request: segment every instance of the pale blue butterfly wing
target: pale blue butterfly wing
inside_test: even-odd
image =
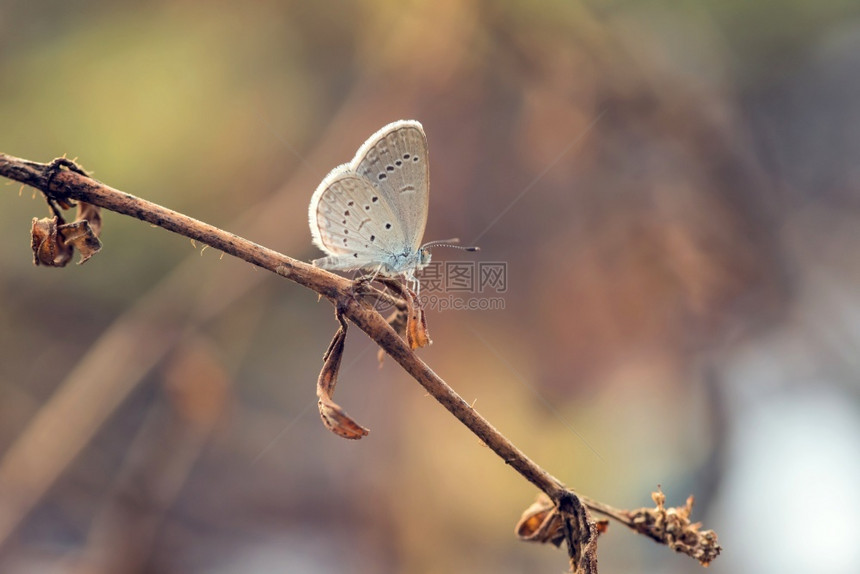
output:
[[[413,271],[429,262],[429,255],[421,253],[421,244],[427,217],[429,197],[429,169],[426,137],[419,122],[402,120],[383,127],[363,144],[352,161],[333,170],[323,181],[313,195],[309,210],[310,227],[314,241],[329,256],[314,261],[315,265],[329,270],[366,269],[389,275],[404,274],[412,278]]]
[[[427,140],[421,124],[416,121],[398,121],[384,127],[370,138],[359,150],[351,166],[357,173],[365,177],[377,187],[385,201],[398,216],[402,229],[402,241],[415,253],[420,247],[428,215],[429,197],[429,168]],[[404,248],[403,244],[399,243],[395,247]]]
[[[371,265],[375,261],[381,264],[387,248],[380,245],[383,230],[395,236],[402,233],[396,215],[381,199],[379,192],[364,178],[360,177],[350,170],[348,164],[339,167],[326,177],[320,187],[322,193],[314,195],[311,205],[311,229],[314,243],[330,256],[315,260],[314,264],[325,269],[336,270],[355,269]]]

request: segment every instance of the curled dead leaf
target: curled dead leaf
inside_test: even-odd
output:
[[[51,218],[33,219],[31,229],[31,246],[34,256],[34,264],[55,267],[64,267],[72,258],[75,248],[81,254],[78,264],[82,264],[101,249],[101,243],[97,235],[101,225],[101,219],[98,207],[78,202],[79,215],[83,214],[91,218],[96,226],[95,230],[88,219],[79,219],[71,223],[65,223],[59,215]]]
[[[59,231],[58,217],[49,218],[33,218],[31,229],[31,246],[34,256],[34,264],[58,267],[64,267],[73,256],[73,248],[65,242]]]
[[[39,219],[34,218],[31,230],[31,247],[34,253],[34,264],[56,267],[64,267],[71,259],[76,248],[81,256],[77,264],[82,264],[101,249],[101,243],[98,237],[102,226],[100,207],[84,202],[77,202],[77,217],[72,223],[66,223],[62,214],[62,210],[70,209],[76,203],[66,198],[46,196],[50,208],[55,217]],[[65,158],[57,158],[50,165],[48,179],[49,185],[57,173],[64,170],[71,171],[88,177],[87,173],[73,161]]]
[[[559,547],[564,541],[567,545],[570,562],[570,572],[574,574],[597,574],[597,537],[607,529],[607,521],[593,522],[587,509],[573,492],[568,491],[563,494],[557,506],[545,493],[539,493],[534,503],[525,510],[515,528],[515,533],[521,540],[542,543],[551,543]]]
[[[416,294],[410,290],[406,290],[407,294],[406,299],[407,309],[406,339],[411,349],[424,347],[432,343],[427,327],[425,314]]]
[[[86,221],[88,224],[94,236],[98,237],[100,235],[102,224],[101,208],[97,206],[84,202],[79,201],[77,204],[77,211],[76,222],[81,221]]]
[[[356,423],[352,418],[348,416],[340,406],[327,398],[320,397],[318,404],[319,411],[324,424],[330,431],[343,438],[354,440],[358,440],[369,434],[369,430]]]
[[[345,411],[332,400],[345,345],[345,341],[348,324],[338,309],[336,316],[340,325],[323,358],[324,364],[319,376],[317,386],[318,406],[321,418],[326,428],[339,436],[349,439],[359,439],[369,434],[368,430],[357,423],[347,415]]]
[[[563,522],[556,506],[546,494],[539,493],[534,503],[526,509],[515,527],[515,534],[522,540],[532,542],[551,543],[558,547],[564,539]]]
[[[63,243],[67,246],[77,249],[80,255],[79,265],[84,263],[101,249],[101,243],[95,232],[86,220],[80,220],[72,223],[59,226],[58,230],[63,239]]]

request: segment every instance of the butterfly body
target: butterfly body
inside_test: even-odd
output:
[[[329,270],[347,270],[360,269],[389,276],[403,276],[414,281],[414,272],[430,263],[430,252],[421,242],[426,224],[429,199],[429,169],[427,140],[420,122],[412,120],[401,120],[387,125],[371,136],[359,149],[353,160],[334,169],[326,176],[313,194],[309,208],[309,220],[313,241],[327,256],[313,261],[314,265]]]

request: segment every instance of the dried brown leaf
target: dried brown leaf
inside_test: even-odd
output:
[[[351,439],[359,439],[367,435],[369,431],[357,423],[337,404],[332,399],[344,350],[347,329],[348,325],[341,313],[337,310],[336,315],[340,325],[323,358],[324,364],[319,376],[317,386],[318,406],[321,418],[325,426],[334,433],[344,438]]]
[[[597,537],[607,529],[606,521],[594,522],[585,507],[574,493],[567,491],[557,506],[546,494],[540,493],[533,504],[525,510],[515,528],[515,533],[521,540],[542,543],[551,543],[559,547],[563,541],[567,544],[570,563],[570,572],[577,574],[597,574]]]
[[[320,397],[318,402],[318,406],[322,421],[327,428],[334,433],[343,438],[354,440],[358,440],[369,434],[369,430],[356,423],[352,418],[348,416],[342,408],[328,398]]]
[[[59,226],[58,230],[63,239],[63,243],[78,250],[80,255],[79,265],[84,263],[101,249],[101,243],[94,231],[86,220],[80,220],[72,223]]]
[[[31,230],[31,246],[34,256],[34,264],[56,267],[64,267],[71,259],[73,255],[73,247],[66,244],[59,232],[59,217],[50,218],[33,218]]]
[[[33,219],[31,230],[31,245],[34,255],[34,264],[56,267],[64,267],[72,258],[75,248],[81,254],[78,264],[82,264],[101,249],[101,243],[98,237],[102,223],[100,208],[84,202],[77,202],[77,220],[66,224],[60,212],[52,203],[52,210],[56,215],[51,218]],[[69,202],[55,201],[62,208],[72,207]]]
[[[55,200],[58,207],[63,210],[68,210],[75,206],[75,202],[67,198],[57,198]]]
[[[407,298],[406,296],[407,308],[406,339],[411,349],[424,347],[432,343],[427,327],[425,314],[416,295],[411,290],[407,290]]]
[[[76,221],[87,221],[93,234],[97,237],[100,235],[102,224],[101,208],[99,207],[85,202],[79,201],[77,204],[77,212]]]
[[[698,560],[705,567],[720,554],[721,550],[716,533],[711,530],[700,530],[702,523],[691,523],[690,518],[694,501],[692,496],[688,497],[685,506],[665,508],[666,497],[659,489],[651,495],[657,507],[636,509],[628,512],[631,528],[655,540],[668,546],[678,552],[686,554]]]
[[[546,494],[540,493],[533,504],[526,509],[515,527],[515,533],[521,540],[542,543],[551,543],[558,547],[564,539],[563,522],[554,503]]]

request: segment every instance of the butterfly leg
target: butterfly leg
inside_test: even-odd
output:
[[[403,275],[407,283],[407,285],[415,294],[416,300],[420,295],[420,282],[418,278],[414,274],[411,270]]]
[[[374,272],[370,275],[364,277],[367,281],[368,285],[375,281],[380,272],[382,268],[382,265],[379,265]],[[382,298],[377,296],[373,306],[374,310],[377,310],[377,306]],[[387,290],[387,287],[384,287],[382,292],[384,295]]]
[[[351,293],[354,297],[371,294],[376,290],[371,286],[372,276],[367,274],[362,274],[353,278],[351,288]]]
[[[360,287],[368,286],[374,281],[375,281],[378,275],[381,270],[382,266],[380,264],[373,273],[366,273],[359,276],[357,271],[356,274],[358,276],[354,276],[353,281],[354,292],[355,292],[355,288]]]
[[[389,293],[389,284],[385,281],[380,281],[382,284],[382,289],[376,288],[372,284],[379,276],[383,266],[380,264],[372,274],[365,274],[353,280],[353,294],[371,296],[374,298],[373,309],[378,310],[379,303],[384,303],[389,307],[393,306],[398,307],[398,299]]]
[[[382,269],[383,265],[379,265],[376,269],[372,275],[369,282],[373,282],[377,277]]]

